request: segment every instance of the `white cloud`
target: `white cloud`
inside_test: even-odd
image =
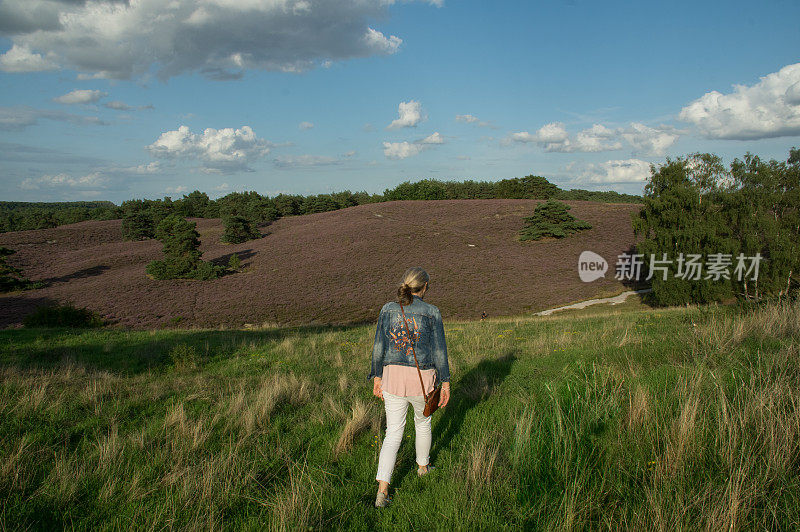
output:
[[[395,0],[345,0],[334,2],[315,0],[144,0],[134,1],[112,0],[4,0],[0,5],[0,33],[12,40],[12,48],[0,57],[0,69],[11,72],[27,72],[59,68],[78,70],[83,79],[109,78],[122,79],[147,75],[154,70],[162,80],[185,72],[199,72],[212,79],[239,79],[247,69],[299,72],[353,58],[396,53],[403,42],[400,37],[383,33],[370,25],[372,21],[385,20]],[[441,0],[428,0],[429,4],[442,6]]]
[[[424,149],[425,145],[414,143],[410,143],[406,141],[398,142],[393,143],[387,142],[383,142],[384,156],[390,159],[404,159],[419,154]]]
[[[161,158],[199,159],[203,164],[205,170],[234,171],[249,170],[248,164],[268,154],[273,144],[257,136],[250,126],[245,125],[238,129],[228,128],[220,129],[206,128],[202,134],[193,134],[187,126],[181,126],[176,130],[164,132],[156,141],[146,148],[155,156]]]
[[[590,128],[586,129],[578,133],[575,138],[573,146],[576,148],[570,151],[589,152],[612,151],[622,149],[622,144],[615,139],[617,132],[599,124],[595,124]]]
[[[188,187],[181,185],[180,186],[172,187],[167,187],[165,190],[166,193],[177,194],[182,194],[188,191]]]
[[[325,166],[333,165],[342,163],[339,159],[333,157],[309,155],[305,154],[306,155],[292,156],[282,156],[275,158],[273,162],[276,167],[283,168],[310,167]]]
[[[536,143],[546,151],[570,153],[575,152],[597,152],[618,150],[622,148],[622,144],[614,138],[617,132],[599,124],[595,124],[590,128],[580,131],[574,138],[570,137],[563,123],[554,121],[543,126],[534,135],[526,131],[513,133],[506,139],[506,143],[512,142],[527,143]]]
[[[661,126],[658,128],[652,128],[640,123],[631,123],[628,129],[621,133],[622,138],[626,140],[631,146],[635,154],[657,156],[661,156],[665,154],[667,149],[676,141],[679,136],[677,131],[667,126]]]
[[[456,115],[455,120],[459,122],[476,125],[482,127],[492,127],[492,124],[490,122],[482,121],[477,117],[473,115],[469,114],[464,114],[462,115]]]
[[[302,121],[297,127],[301,130],[307,130],[311,129],[315,127],[313,123],[306,121]]]
[[[526,131],[512,133],[503,140],[503,144],[518,143],[535,143],[548,152],[574,153],[579,152],[587,153],[623,150],[622,139],[631,147],[633,155],[662,156],[682,133],[674,128],[662,125],[657,128],[648,127],[640,123],[632,123],[626,128],[609,128],[601,124],[596,124],[571,136],[562,122],[553,122],[542,126],[534,135]]]
[[[406,102],[401,102],[398,107],[398,112],[399,118],[392,121],[386,129],[395,129],[415,126],[424,119],[421,103],[414,100]]]
[[[7,72],[35,72],[53,70],[57,68],[56,64],[37,53],[33,53],[27,46],[14,44],[11,49],[0,55],[0,70]]]
[[[763,77],[753,86],[735,85],[733,93],[725,94],[715,91],[708,92],[682,109],[678,119],[696,125],[702,134],[709,138],[747,140],[800,135],[800,63],[784,66],[781,70]]]
[[[53,101],[64,104],[83,104],[94,103],[108,94],[99,90],[78,89],[53,99]]]
[[[103,188],[109,181],[99,172],[93,172],[82,177],[73,177],[64,173],[53,175],[46,175],[36,178],[26,178],[20,184],[20,188],[27,190],[38,190],[48,188],[69,188],[92,189]]]
[[[573,180],[574,184],[587,183],[601,184],[620,183],[645,183],[650,176],[650,162],[633,158],[625,160],[610,160],[599,164],[591,163],[582,166],[573,164],[567,166],[568,170],[575,171],[577,170],[578,174]]]
[[[434,132],[434,133],[420,140],[419,143],[424,144],[444,144],[444,138],[439,132]]]
[[[412,142],[402,141],[404,142],[383,142],[383,149],[385,157],[396,160],[403,159],[416,155],[427,149],[431,148],[432,146],[444,144],[444,138],[439,132],[435,132],[430,135]]]

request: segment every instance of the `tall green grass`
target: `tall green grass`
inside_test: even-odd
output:
[[[156,331],[35,329],[0,331],[0,529],[100,528],[309,529],[699,529],[791,529],[800,526],[800,305],[781,303],[748,310],[718,307],[639,311],[445,324],[454,386],[451,404],[434,415],[433,474],[417,478],[413,455],[413,423],[408,423],[392,486],[394,501],[389,509],[373,509],[377,458],[383,433],[382,403],[373,397],[367,377],[373,327]]]

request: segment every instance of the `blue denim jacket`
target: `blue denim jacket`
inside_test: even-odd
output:
[[[442,319],[439,309],[435,306],[427,303],[417,296],[413,296],[413,302],[403,307],[411,335],[410,339],[404,325],[400,305],[395,302],[386,303],[381,309],[378,320],[372,354],[371,372],[367,378],[382,377],[384,365],[394,364],[414,367],[415,363],[412,351],[412,344],[421,370],[435,368],[438,382],[450,382],[449,366]]]

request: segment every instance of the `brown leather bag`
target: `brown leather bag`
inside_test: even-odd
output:
[[[433,391],[429,394],[425,394],[425,388],[415,351],[413,347],[413,342],[411,333],[409,329],[402,303],[400,306],[406,331],[409,337],[409,341],[411,342],[411,347],[419,377],[425,402],[425,406],[423,414],[426,418],[438,409],[439,405],[441,389],[441,384],[435,385]]]

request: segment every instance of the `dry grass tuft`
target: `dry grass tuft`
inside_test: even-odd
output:
[[[334,448],[334,456],[338,456],[350,450],[356,437],[367,429],[372,425],[373,405],[364,402],[358,398],[352,408],[351,417],[346,423],[342,432]]]
[[[629,405],[626,422],[628,430],[632,431],[648,423],[650,419],[650,400],[648,392],[638,383],[633,393],[629,393]]]
[[[495,467],[498,459],[499,449],[497,442],[489,442],[491,434],[484,434],[471,444],[467,453],[465,464],[465,479],[468,486],[472,488],[484,486],[489,486],[493,479],[495,474]]]

